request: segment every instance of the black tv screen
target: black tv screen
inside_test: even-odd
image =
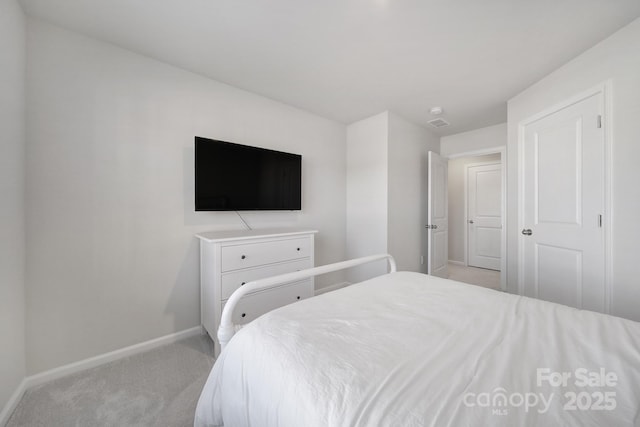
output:
[[[302,156],[298,155],[199,137],[195,137],[195,211],[275,210],[301,210],[301,170]]]

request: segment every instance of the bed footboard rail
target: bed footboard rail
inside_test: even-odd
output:
[[[390,273],[396,272],[396,264],[394,258],[388,254],[379,254],[335,263],[271,277],[248,282],[243,286],[234,291],[226,303],[222,312],[220,324],[217,335],[222,350],[236,332],[240,329],[240,325],[233,324],[232,315],[236,305],[242,297],[249,293],[270,288],[284,283],[297,281],[315,276],[350,268],[364,264],[382,260],[388,260]]]

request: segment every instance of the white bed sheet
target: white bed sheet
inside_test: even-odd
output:
[[[495,291],[416,273],[400,272],[387,275],[278,309],[261,317],[237,333],[216,362],[200,398],[194,426],[307,426],[449,426],[518,425],[640,426],[640,323]],[[568,373],[567,385],[556,386],[545,379],[538,385],[538,369],[548,369],[547,373]],[[579,382],[585,373],[593,381],[603,368],[609,384],[583,386]],[[582,398],[575,410],[565,410],[573,392]],[[609,393],[600,410],[591,410],[604,393]],[[521,405],[519,395],[530,403]],[[500,393],[508,399],[504,406]]]

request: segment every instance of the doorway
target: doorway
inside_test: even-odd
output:
[[[448,259],[450,279],[499,290],[506,290],[506,261],[505,257],[506,237],[505,216],[506,206],[505,151],[503,147],[452,155],[448,157],[448,210],[449,224]]]

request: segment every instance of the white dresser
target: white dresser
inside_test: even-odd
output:
[[[215,354],[219,353],[219,345],[217,341],[217,331],[223,307],[230,296],[237,288],[250,281],[309,268],[314,267],[314,236],[317,230],[282,228],[277,229],[221,231],[206,232],[195,235],[200,239],[201,267],[201,322],[215,343]],[[235,324],[246,323],[273,309],[314,295],[314,282],[311,278],[292,283],[287,283],[271,289],[248,294],[238,303],[232,317]]]

